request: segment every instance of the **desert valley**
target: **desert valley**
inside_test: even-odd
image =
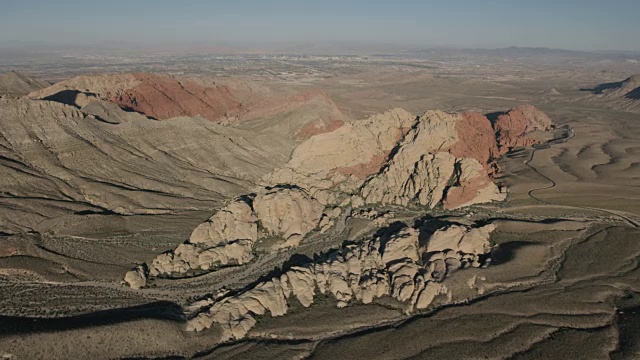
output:
[[[0,59],[0,352],[6,359],[340,359],[345,357],[375,359],[638,359],[640,349],[640,53],[593,53],[532,48],[506,48],[491,50],[438,49],[387,53],[284,53],[209,55],[57,53],[24,57],[7,52]]]

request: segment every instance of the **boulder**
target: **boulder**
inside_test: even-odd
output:
[[[142,288],[146,286],[147,278],[147,271],[146,266],[142,265],[135,268],[135,269],[130,271],[125,274],[124,280],[130,287],[134,289],[138,289]]]

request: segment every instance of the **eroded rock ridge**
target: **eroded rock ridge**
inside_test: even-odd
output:
[[[441,282],[452,272],[469,266],[480,267],[491,249],[489,237],[495,226],[491,224],[480,226],[470,226],[451,223],[443,226],[432,233],[420,233],[425,230],[405,227],[399,230],[391,227],[370,239],[357,244],[346,245],[341,249],[328,253],[318,260],[301,266],[294,266],[269,280],[257,283],[235,294],[194,302],[190,308],[196,314],[188,321],[187,329],[197,331],[216,326],[222,330],[222,341],[243,338],[256,323],[256,318],[268,313],[273,317],[285,315],[294,299],[305,308],[311,306],[317,296],[328,296],[334,299],[337,307],[341,308],[355,302],[369,304],[383,297],[390,297],[404,304],[406,313],[429,308],[438,297],[443,304],[451,300],[451,290]]]

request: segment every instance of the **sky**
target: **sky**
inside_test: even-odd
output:
[[[640,50],[640,0],[498,0],[494,1],[464,0],[394,0],[383,1],[375,0],[231,0],[227,1],[181,0],[0,0],[0,44],[97,45],[108,43],[171,44],[224,44],[263,47],[296,43],[360,43],[426,47],[445,46],[471,48],[492,48],[512,46],[545,47],[578,50]]]

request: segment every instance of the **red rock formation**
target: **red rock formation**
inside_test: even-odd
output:
[[[325,122],[323,119],[319,119],[308,123],[300,129],[296,135],[296,139],[305,140],[315,135],[325,133],[331,132],[343,126],[345,121],[335,119],[331,119]]]
[[[41,99],[60,102],[81,108],[87,105],[96,98],[114,103],[126,110],[135,111],[156,119],[167,119],[180,116],[200,116],[213,121],[221,119],[230,113],[237,113],[240,109],[240,104],[226,87],[210,83],[206,87],[193,80],[183,80],[167,75],[143,73],[133,74],[113,74],[93,76],[81,76],[62,82],[41,90],[30,93],[28,97],[35,99]]]
[[[485,168],[491,172],[495,171],[492,161],[500,156],[495,133],[488,118],[480,113],[474,112],[466,112],[461,115],[461,119],[456,124],[456,129],[458,138],[458,142],[448,149],[451,154],[459,158],[464,158],[469,157],[478,160]]]
[[[166,119],[181,116],[195,116],[199,115],[210,120],[220,119],[230,112],[237,110],[240,106],[226,87],[220,86],[206,88],[192,81],[181,81],[169,76],[143,73],[134,75],[139,84],[129,89],[125,89],[114,94],[108,99],[123,108],[136,111],[157,119]]]
[[[527,136],[528,133],[539,130],[545,131],[551,129],[551,121],[548,116],[531,105],[521,105],[498,117],[494,126],[501,154],[504,154],[514,147],[519,146],[529,146],[538,142]]]
[[[110,74],[91,76],[79,76],[29,94],[28,98],[60,102],[80,108],[86,106],[96,98],[113,103],[126,110],[134,111],[156,119],[162,120],[182,116],[194,117],[198,115],[212,121],[227,122],[256,121],[265,120],[262,125],[254,125],[258,128],[271,128],[284,134],[305,139],[313,135],[338,129],[348,119],[328,96],[319,90],[291,95],[289,90],[277,95],[261,85],[240,81],[227,81],[228,86],[209,78],[179,78],[167,75],[144,73],[129,73],[127,74]],[[306,126],[310,122],[314,124]]]

